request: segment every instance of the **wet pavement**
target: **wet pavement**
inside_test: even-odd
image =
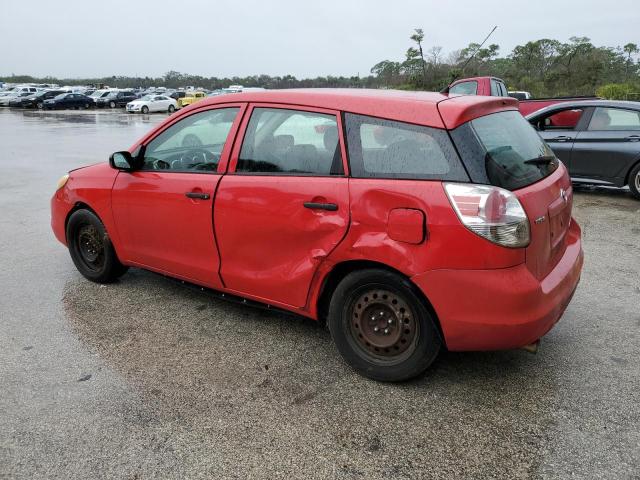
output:
[[[112,112],[26,112],[3,109],[0,118],[0,478],[129,479],[166,478],[297,478],[312,479],[514,478],[640,478],[640,204],[625,191],[577,188],[574,213],[583,228],[586,262],[580,286],[560,323],[544,338],[538,356],[521,351],[442,354],[424,377],[405,384],[382,384],[359,377],[340,360],[327,331],[311,321],[219,301],[211,295],[148,272],[133,269],[118,283],[106,286],[89,283],[76,271],[65,249],[54,239],[49,226],[49,200],[58,178],[71,168],[108,159],[109,153],[126,148],[166,116],[134,116]]]

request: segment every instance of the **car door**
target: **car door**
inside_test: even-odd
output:
[[[349,225],[349,193],[342,148],[338,133],[341,129],[341,121],[336,111],[269,104],[255,104],[243,123],[241,139],[234,147],[229,173],[222,178],[216,198],[214,222],[221,258],[221,276],[227,288],[244,295],[270,302],[301,307],[305,306],[311,281],[319,265],[342,240]]]
[[[155,112],[156,111],[166,111],[168,108],[168,102],[161,96],[155,96],[153,104]]]
[[[557,157],[562,161],[572,174],[572,153],[575,139],[584,122],[584,118],[585,109],[568,107],[566,108],[552,111],[536,119],[535,125],[541,136],[548,144],[552,149]]]
[[[219,258],[213,231],[213,200],[219,180],[226,168],[231,144],[239,123],[244,106],[240,104],[230,104],[195,112],[179,118],[145,144],[143,148],[144,162],[141,169],[131,172],[119,172],[112,190],[112,210],[122,246],[122,255],[132,263],[196,283],[214,288],[222,287],[219,277]]]
[[[619,186],[623,186],[627,174],[632,166],[640,157],[640,112],[635,110],[619,108],[595,107],[586,130],[579,132],[575,142],[573,157],[572,173],[576,176],[612,183]]]

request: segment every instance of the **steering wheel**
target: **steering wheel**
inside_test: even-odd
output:
[[[155,159],[152,164],[154,170],[167,170],[171,168],[171,164],[170,164],[164,160],[159,159]]]
[[[217,167],[219,160],[219,155],[213,153],[207,150],[200,148],[194,148],[182,154],[179,159],[171,163],[178,163],[183,169],[204,170],[211,170]]]

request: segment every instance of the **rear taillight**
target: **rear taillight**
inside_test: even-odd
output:
[[[467,184],[444,183],[445,190],[453,207],[462,223],[470,230],[492,242],[505,247],[516,248],[526,247],[530,241],[530,230],[528,217],[518,199],[511,191],[492,186]]]

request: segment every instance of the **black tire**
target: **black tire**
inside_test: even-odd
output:
[[[69,219],[67,224],[66,233],[70,255],[76,267],[83,276],[89,280],[98,283],[109,283],[114,281],[129,269],[121,264],[111,243],[107,233],[100,219],[92,211],[81,209],[74,212]]]
[[[117,105],[116,104],[114,101],[110,101],[109,104],[110,108],[114,109],[114,107],[115,109]]]
[[[44,105],[43,102],[37,102],[36,107],[39,109],[43,109]]]
[[[168,108],[168,113],[171,114],[175,112],[175,107],[172,105],[171,104]]]
[[[640,200],[640,163],[636,164],[630,172],[629,177],[629,187],[632,194],[635,198]]]
[[[416,289],[406,278],[387,270],[370,269],[350,273],[339,283],[331,298],[328,315],[328,325],[337,348],[346,362],[362,375],[380,381],[403,381],[420,375],[432,364],[440,350],[442,341],[434,319],[421,299]]]
[[[141,108],[141,113],[143,114],[147,114],[149,113],[149,109],[146,105]]]
[[[85,103],[84,105],[84,109],[89,109],[90,107],[89,103]]]

